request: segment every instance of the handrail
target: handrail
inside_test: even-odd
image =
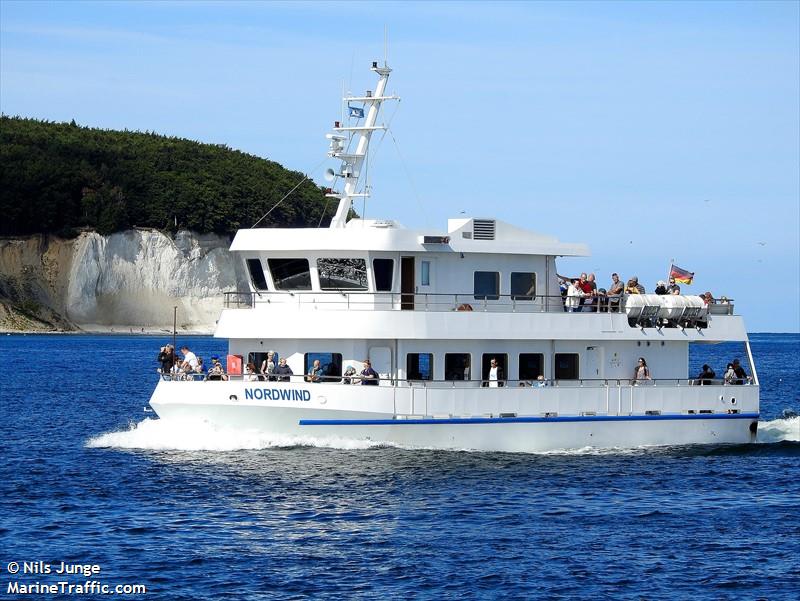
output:
[[[415,311],[496,311],[510,308],[511,312],[549,312],[558,313],[566,311],[566,297],[561,295],[477,294],[473,292],[451,293],[425,293],[379,292],[338,290],[334,291],[289,291],[223,292],[225,308],[254,308],[257,304],[290,303],[299,306],[306,304],[334,308],[338,306],[346,310],[400,310],[412,305]],[[622,294],[581,297],[582,302],[572,311],[578,313],[613,313],[626,312],[628,299],[639,295]],[[709,313],[716,315],[733,315],[734,300],[722,296],[719,303],[716,298],[705,307]],[[647,319],[653,319],[655,315],[646,314]],[[666,310],[671,308],[662,306]]]
[[[687,386],[727,386],[738,385],[728,383],[721,379],[675,378],[664,378],[645,380],[635,380],[627,378],[595,378],[539,380],[533,379],[520,380],[510,379],[497,381],[498,387],[490,386],[494,381],[484,380],[423,380],[382,377],[371,381],[383,385],[438,389],[455,388],[511,388],[522,387],[543,388],[576,387],[599,388],[621,388],[643,386],[672,386],[676,387]],[[309,375],[299,374],[286,375],[244,374],[225,374],[225,381],[247,381],[254,384],[261,383],[279,384],[296,383],[310,383],[316,385],[363,385],[364,378],[359,375],[347,376],[319,376],[319,381],[309,382]],[[196,372],[186,373],[163,373],[157,369],[160,379],[180,381],[220,381],[208,379],[208,374]],[[742,385],[757,385],[748,377]],[[246,377],[255,377],[255,380],[245,380]]]

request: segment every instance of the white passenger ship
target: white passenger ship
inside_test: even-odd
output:
[[[369,194],[362,175],[372,133],[386,128],[376,121],[383,102],[396,99],[385,92],[391,68],[372,63],[378,79],[374,92],[344,99],[352,118],[335,124],[328,155],[342,162],[329,196],[339,201],[329,229],[241,229],[230,246],[248,268],[250,293],[229,293],[214,336],[229,339],[229,354],[261,367],[270,349],[286,360],[294,374],[288,381],[230,374],[227,381],[182,381],[163,374],[149,403],[162,419],[197,418],[215,425],[302,436],[361,439],[415,447],[534,452],[569,448],[750,442],[755,439],[759,410],[759,386],[742,317],[734,314],[732,303],[706,306],[699,297],[633,295],[584,307],[592,311],[566,312],[559,287],[556,258],[589,256],[585,245],[565,242],[486,217],[449,219],[446,230],[412,231],[391,220],[348,219],[353,200]],[[718,380],[699,382],[688,374],[689,344],[741,341],[751,376],[745,385],[724,385]],[[353,366],[359,374],[367,357],[379,375],[378,385],[361,385],[360,378],[342,377]],[[632,379],[638,357],[646,358],[653,379],[641,382]],[[318,358],[324,378],[312,383],[305,376]],[[489,377],[492,358],[501,370],[496,380]]]

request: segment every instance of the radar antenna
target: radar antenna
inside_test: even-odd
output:
[[[338,179],[341,184],[341,191],[332,190],[325,195],[330,198],[339,198],[338,210],[330,222],[330,228],[338,228],[345,227],[350,209],[354,198],[370,196],[366,185],[363,192],[357,192],[357,187],[367,153],[372,133],[377,130],[386,130],[388,126],[376,124],[381,105],[384,100],[398,100],[397,96],[385,94],[386,86],[391,70],[385,60],[382,67],[374,60],[371,68],[379,77],[374,93],[368,90],[364,96],[344,96],[343,103],[347,108],[348,125],[338,120],[334,122],[333,132],[325,136],[331,141],[327,156],[341,160],[342,164],[337,172],[331,169],[327,170],[325,180],[337,183]]]

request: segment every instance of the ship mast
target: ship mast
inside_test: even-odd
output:
[[[376,125],[378,114],[383,100],[399,99],[397,96],[385,96],[386,85],[391,70],[386,63],[381,68],[376,60],[370,69],[380,76],[374,94],[368,90],[364,96],[345,96],[342,101],[347,104],[348,116],[356,118],[355,125],[343,126],[342,122],[336,121],[332,133],[326,136],[330,141],[328,156],[339,159],[342,163],[338,173],[330,169],[326,172],[326,179],[333,181],[340,177],[343,183],[342,190],[329,192],[326,196],[339,199],[338,208],[330,224],[330,228],[338,228],[345,227],[350,209],[354,198],[370,196],[366,184],[362,193],[357,192],[357,186],[368,151],[371,136],[374,131],[387,129],[386,125]],[[362,103],[363,107],[352,107],[353,102]],[[355,142],[355,151],[350,150]]]

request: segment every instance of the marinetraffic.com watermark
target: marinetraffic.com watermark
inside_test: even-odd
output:
[[[96,564],[67,563],[63,562],[51,564],[41,561],[12,561],[5,564],[6,571],[12,578],[5,587],[5,594],[10,595],[31,595],[35,596],[48,595],[141,595],[148,593],[144,584],[108,584],[97,580],[101,572],[101,567]]]

